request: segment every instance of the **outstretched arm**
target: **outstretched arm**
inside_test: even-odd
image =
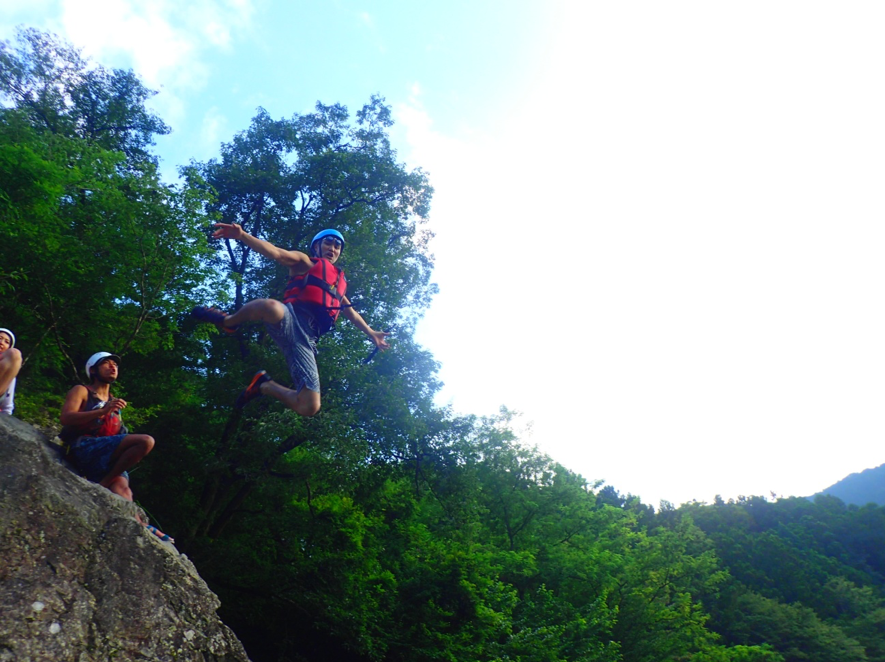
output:
[[[390,345],[386,340],[386,336],[391,335],[387,332],[373,330],[359,313],[352,307],[347,297],[343,297],[342,303],[348,307],[342,308],[341,313],[344,317],[351,321],[357,328],[366,334],[376,347],[382,350],[389,349]]]
[[[260,254],[289,268],[294,268],[299,271],[303,268],[305,272],[311,268],[312,263],[308,255],[299,251],[284,250],[279,248],[267,241],[252,236],[245,232],[239,224],[231,224],[219,223],[214,225],[213,238],[221,238],[232,239],[242,242]]]

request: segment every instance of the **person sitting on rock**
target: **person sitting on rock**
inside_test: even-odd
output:
[[[91,381],[90,386],[76,385],[67,393],[60,417],[63,428],[59,436],[66,448],[72,463],[85,478],[102,486],[129,501],[133,500],[127,471],[143,459],[153,449],[155,442],[152,436],[141,434],[129,434],[119,412],[129,404],[125,400],[111,396],[110,387],[118,379],[120,358],[108,352],[99,352],[92,355],[86,363],[85,370]],[[149,527],[162,540],[172,540],[165,534]]]
[[[355,311],[345,294],[347,286],[343,270],[335,266],[344,248],[344,239],[339,231],[332,229],[323,230],[315,235],[310,245],[310,255],[294,250],[285,250],[248,234],[237,224],[217,223],[212,237],[238,240],[258,253],[288,268],[289,278],[282,302],[272,299],[257,299],[247,302],[236,313],[228,314],[215,308],[198,306],[191,313],[200,320],[214,324],[225,333],[234,333],[239,325],[246,322],[262,322],[286,358],[294,388],[290,389],[276,382],[263,370],[255,374],[251,382],[237,399],[235,406],[241,408],[253,399],[265,395],[275,398],[288,408],[303,416],[314,416],[321,407],[319,376],[315,356],[318,337],[333,328],[339,313],[349,320],[370,339],[377,349],[384,350],[390,348],[386,338],[389,333],[372,329],[359,313]]]
[[[14,396],[17,376],[21,368],[22,362],[21,352],[15,348],[15,336],[11,330],[4,328],[0,328],[0,414],[12,414],[14,410]]]

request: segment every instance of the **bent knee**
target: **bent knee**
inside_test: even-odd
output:
[[[14,365],[20,365],[22,361],[22,355],[20,350],[14,347],[6,350],[0,359],[11,363]]]
[[[319,397],[314,398],[304,399],[297,403],[294,409],[298,414],[307,417],[315,416],[320,410],[321,404]]]
[[[259,299],[260,304],[264,321],[274,323],[278,322],[284,318],[286,310],[285,306],[281,302],[274,299]]]
[[[144,450],[145,454],[149,453],[153,448],[155,444],[155,441],[153,437],[149,435],[141,435],[141,444]]]
[[[303,416],[307,417],[311,417],[316,415],[320,410],[320,405],[300,405],[295,408],[296,413]]]
[[[264,298],[255,300],[261,304],[261,305],[270,309],[277,309],[281,310],[284,308],[284,304],[277,300],[272,298]]]

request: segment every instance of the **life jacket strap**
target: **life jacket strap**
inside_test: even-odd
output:
[[[352,307],[352,304],[342,304],[343,296],[336,291],[332,286],[320,278],[312,274],[308,274],[293,283],[293,285],[303,288],[309,285],[314,286],[322,290],[337,301],[339,305],[325,306],[325,308],[332,310],[339,310],[348,307]]]

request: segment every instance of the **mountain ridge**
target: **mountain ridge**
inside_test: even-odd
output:
[[[861,506],[873,503],[880,506],[885,505],[885,463],[881,465],[850,474],[844,478],[814,495],[829,495],[837,497],[847,504]]]

